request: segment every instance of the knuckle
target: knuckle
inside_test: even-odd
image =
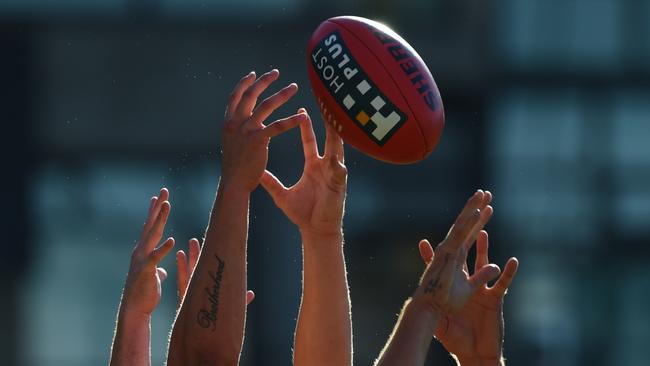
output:
[[[236,126],[235,122],[231,119],[230,119],[226,121],[225,122],[222,127],[222,131],[225,132],[233,132],[236,130]]]

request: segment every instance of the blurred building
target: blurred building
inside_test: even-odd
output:
[[[298,82],[302,91],[275,116],[291,113],[300,106],[317,111],[307,79],[305,46],[317,23],[334,15],[353,14],[384,21],[411,42],[430,67],[444,98],[447,124],[440,145],[426,161],[411,166],[394,166],[374,161],[349,147],[346,154],[350,183],[346,217],[346,250],[352,298],[356,364],[371,364],[385,342],[404,299],[412,293],[422,269],[416,246],[421,237],[440,240],[468,195],[480,186],[494,192],[496,214],[490,226],[492,259],[502,266],[509,255],[519,257],[521,269],[506,301],[506,355],[512,365],[646,365],[650,318],[645,305],[650,299],[650,248],[650,2],[634,0],[477,0],[310,2],[303,0],[85,0],[1,0],[0,9],[2,95],[6,141],[3,147],[5,208],[0,311],[0,351],[11,365],[106,365],[116,313],[132,247],[140,229],[149,198],[162,186],[170,187],[173,209],[167,232],[183,247],[189,238],[203,235],[219,175],[219,129],[226,98],[236,80],[251,70],[281,69],[281,83]],[[297,232],[261,189],[252,195],[248,282],[258,295],[249,310],[243,365],[289,364],[300,293],[301,256]],[[152,327],[154,364],[162,364],[176,304],[174,262],[168,258],[164,264],[171,273]],[[272,141],[269,168],[286,181],[297,180],[302,168],[302,152],[297,130]],[[453,364],[442,348],[433,343],[429,364]],[[320,124],[316,135],[325,137]]]

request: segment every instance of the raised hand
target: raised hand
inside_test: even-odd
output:
[[[296,114],[266,125],[264,123],[274,110],[286,103],[296,92],[298,88],[296,84],[292,83],[268,98],[256,106],[258,97],[279,77],[279,70],[273,70],[256,79],[254,72],[248,73],[236,86],[230,96],[225,115],[225,121],[222,131],[222,174],[221,181],[222,185],[232,185],[249,193],[256,188],[266,167],[268,156],[269,139],[296,126],[306,118],[303,114]]]
[[[413,297],[413,302],[425,303],[437,316],[444,317],[448,314],[460,310],[474,293],[492,279],[499,275],[500,271],[499,267],[493,264],[485,263],[470,276],[465,263],[468,251],[473,244],[478,233],[491,217],[494,210],[489,205],[492,197],[490,193],[478,190],[468,201],[444,240],[439,244],[421,280],[420,284]],[[425,252],[431,248],[428,240],[423,240],[419,243],[421,250]]]
[[[164,243],[157,247],[155,246],[160,242],[170,212],[169,193],[167,189],[162,188],[158,197],[152,197],[148,214],[141,236],[132,253],[130,266],[123,294],[122,305],[123,310],[145,315],[151,314],[160,301],[161,295],[161,283],[168,277],[165,269],[157,266],[160,262],[171,250],[174,244],[174,238],[168,238]]]
[[[167,189],[162,188],[158,197],[152,197],[148,214],[141,236],[132,253],[130,266],[118,314],[115,333],[111,350],[110,366],[143,365],[151,365],[150,346],[150,329],[151,315],[161,299],[161,283],[167,278],[167,272],[162,268],[157,266],[162,259],[170,252],[174,244],[174,238],[169,238],[162,245],[155,247],[160,241],[170,212],[169,193]]]
[[[326,139],[324,155],[319,155],[318,148],[311,121],[305,109],[299,109],[299,114],[307,117],[300,124],[300,129],[305,160],[303,174],[296,184],[288,188],[283,185],[272,173],[266,170],[262,176],[261,183],[270,195],[276,204],[299,229],[304,233],[316,235],[340,235],[341,231],[347,180],[347,170],[344,164],[344,155],[343,142],[339,135],[326,123]]]
[[[455,312],[448,313],[441,319],[435,332],[435,336],[445,347],[449,352],[456,355],[462,365],[483,364],[499,364],[503,359],[502,353],[504,332],[503,309],[503,299],[507,290],[514,279],[518,266],[518,260],[513,257],[508,260],[502,274],[492,287],[485,285],[480,286],[469,299],[462,308]],[[476,246],[476,258],[474,266],[475,273],[488,264],[488,233],[482,230],[478,235]],[[433,251],[430,245],[422,245],[419,252],[426,264],[430,263],[433,258]]]
[[[198,261],[200,250],[200,245],[198,239],[192,238],[188,244],[188,255],[182,250],[178,251],[176,256],[178,273],[177,276],[177,281],[179,304],[180,307],[188,287],[190,279]],[[254,292],[249,290],[246,295],[246,300],[247,306],[253,300],[255,295]]]

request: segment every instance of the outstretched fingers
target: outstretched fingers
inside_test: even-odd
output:
[[[298,87],[296,83],[292,83],[264,100],[254,109],[249,123],[251,123],[256,126],[260,126],[276,109],[283,105],[296,94]]]
[[[247,88],[243,92],[233,116],[234,117],[243,121],[250,117],[254,107],[260,94],[264,92],[270,85],[274,81],[279,77],[279,71],[275,69],[262,75]]]
[[[484,193],[482,190],[478,190],[470,197],[461,211],[461,212],[457,217],[448,234],[444,242],[453,242],[456,248],[459,240],[461,245],[477,221],[477,219],[471,226],[467,227],[467,223],[468,219],[479,214],[482,201],[484,197]]]
[[[511,284],[516,274],[519,264],[517,258],[513,257],[507,261],[503,273],[491,289],[493,290],[495,295],[498,297],[504,296],[507,290]]]
[[[255,73],[256,72],[252,71],[242,78],[235,87],[230,95],[228,104],[226,109],[225,116],[228,119],[232,117],[238,105],[245,90],[247,90],[255,80]]]
[[[343,141],[340,136],[329,123],[325,123],[326,131],[326,139],[324,155],[326,159],[333,155],[337,156],[339,161],[344,164],[344,150]]]
[[[481,230],[478,235],[476,243],[477,243],[476,248],[476,256],[475,261],[474,272],[477,272],[481,268],[488,264],[489,264],[488,254],[489,242],[488,234],[486,230]]]
[[[313,128],[312,120],[307,112],[305,108],[300,108],[298,111],[299,114],[303,114],[307,117],[304,122],[300,124],[300,129],[304,155],[306,161],[312,160],[318,157],[318,147],[317,142]]]
[[[461,253],[461,248],[466,239],[470,234],[474,226],[479,222],[481,214],[477,207],[470,210],[464,210],[453,225],[447,237],[440,245],[440,247],[449,252],[456,253]],[[464,261],[464,258],[460,259]]]
[[[144,242],[144,248],[146,253],[151,252],[156,245],[161,239],[167,220],[169,216],[171,206],[169,201],[163,201],[161,205],[158,215],[153,223],[152,227],[146,235]]]
[[[295,114],[290,117],[278,120],[274,122],[263,128],[260,132],[267,138],[272,138],[293,128],[304,122],[307,118],[305,114]]]
[[[189,242],[189,247],[188,266],[187,270],[188,278],[191,276],[197,264],[199,258],[200,250],[200,244],[197,238],[192,238]]]
[[[189,280],[188,269],[188,265],[187,256],[183,250],[179,250],[176,255],[177,267],[177,285],[179,301],[179,305],[181,303],[188,285]]]
[[[493,264],[489,264],[484,266],[474,273],[468,280],[469,283],[472,288],[477,289],[486,285],[490,281],[498,277],[500,273],[500,269],[497,265]]]
[[[494,210],[492,206],[490,206],[493,197],[490,191],[484,191],[482,200],[478,208],[481,213],[480,221],[475,225],[465,243],[465,250],[468,251],[476,240],[478,234],[489,221],[493,214]]]
[[[159,214],[163,203],[169,199],[169,192],[166,188],[162,188],[159,193],[159,196],[154,196],[151,198],[150,205],[147,218],[144,225],[141,240],[142,241],[146,238],[154,223]]]
[[[173,238],[168,238],[165,242],[155,249],[153,251],[149,257],[149,263],[154,266],[161,262],[164,257],[171,251],[173,247],[175,242]]]

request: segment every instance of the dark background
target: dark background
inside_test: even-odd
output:
[[[275,117],[286,115],[303,105],[317,115],[307,77],[305,55],[306,41],[319,22],[333,15],[352,14],[384,21],[411,42],[431,68],[446,105],[446,129],[437,150],[423,162],[403,167],[377,162],[348,147],[349,191],[345,221],[346,251],[353,308],[355,363],[369,366],[385,342],[404,299],[411,294],[423,268],[415,246],[422,236],[439,242],[468,195],[481,186],[494,192],[495,217],[489,225],[492,260],[503,266],[508,256],[517,256],[522,266],[506,300],[506,355],[511,365],[647,365],[650,324],[649,302],[650,142],[650,2],[639,0],[406,0],[396,1],[218,0],[0,0],[0,102],[3,125],[2,233],[0,261],[0,352],[3,365],[98,365],[107,363],[115,316],[131,250],[145,216],[149,198],[163,185],[170,189],[173,208],[167,231],[182,249],[190,237],[203,235],[219,175],[219,132],[226,98],[235,82],[247,72],[279,68],[283,75],[273,91],[295,80],[302,89]],[[297,232],[261,188],[252,195],[249,252],[249,285],[258,296],[250,307],[242,365],[289,365],[300,287],[301,258]],[[164,287],[163,300],[153,317],[153,364],[161,364],[176,303],[175,266],[172,255],[163,262],[171,275]],[[272,141],[269,168],[288,183],[298,178],[302,168],[302,153],[297,129]],[[429,365],[453,364],[442,348],[433,341]],[[325,132],[318,120],[317,134],[322,143]]]

